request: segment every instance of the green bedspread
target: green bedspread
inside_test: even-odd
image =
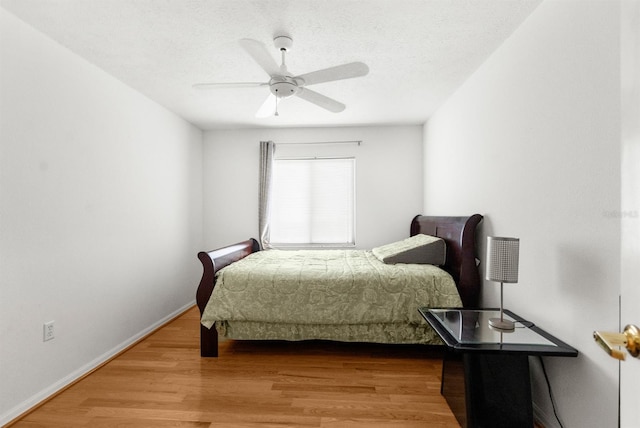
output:
[[[306,325],[308,331],[312,331],[319,326],[379,326],[388,324],[422,326],[426,324],[417,311],[418,307],[456,307],[462,305],[454,282],[450,275],[436,266],[420,264],[385,264],[375,257],[371,251],[351,250],[308,250],[300,251],[268,250],[255,253],[222,269],[217,275],[217,283],[201,319],[203,325],[210,329],[215,322],[220,331],[237,320],[238,324]]]

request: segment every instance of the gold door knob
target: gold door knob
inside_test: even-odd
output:
[[[634,325],[627,325],[622,333],[600,332],[594,331],[593,336],[597,343],[612,357],[621,360],[625,360],[625,353],[622,351],[613,347],[620,346],[625,346],[627,350],[632,356],[637,358],[640,354],[640,329]]]

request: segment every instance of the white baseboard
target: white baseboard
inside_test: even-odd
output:
[[[14,407],[0,416],[0,426],[7,424],[57,393],[58,392],[111,359],[116,355],[186,311],[195,305],[195,299],[187,304],[116,346],[73,372]]]

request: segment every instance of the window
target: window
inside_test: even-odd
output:
[[[274,159],[271,207],[271,242],[275,245],[310,246],[342,246],[355,245],[354,227],[355,217],[355,158],[306,158],[302,159]]]

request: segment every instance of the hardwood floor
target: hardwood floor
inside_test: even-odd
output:
[[[273,426],[284,427],[458,427],[457,422],[440,393],[441,360],[439,352],[431,348],[321,342],[221,342],[219,359],[199,357],[198,313],[195,307],[186,313],[24,417],[11,426],[16,428],[39,427],[266,427]]]

